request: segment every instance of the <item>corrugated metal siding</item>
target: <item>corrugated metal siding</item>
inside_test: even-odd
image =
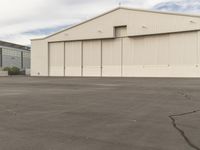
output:
[[[173,77],[180,76],[178,77],[196,76],[200,70],[196,67],[198,64],[198,43],[197,38],[198,40],[197,32],[186,32],[184,33],[169,34],[163,35],[147,36],[135,38],[125,38],[123,45],[124,49],[123,50],[123,76],[139,76],[152,77],[150,76],[157,77]]]
[[[125,38],[123,44],[123,76],[133,76],[138,73],[137,72],[137,68],[141,68],[141,66],[144,70],[148,68],[164,68],[168,67],[169,61],[169,35],[159,35],[157,36],[149,36],[143,37],[129,38]]]
[[[186,32],[182,33],[146,36],[138,37],[131,37],[111,39],[86,41],[69,42],[65,42],[65,76],[97,76],[101,76],[132,77],[199,77],[200,75],[199,60],[200,62],[200,41],[197,39],[200,39],[200,32]],[[51,43],[49,47],[50,51],[50,71],[51,73],[52,67],[52,60],[57,64],[62,64],[59,68],[63,68],[64,64],[64,58],[60,51],[60,43]],[[53,59],[60,57],[63,58],[57,62]],[[52,76],[58,76],[56,72],[55,74],[49,73]],[[101,63],[102,65],[102,71],[101,68]]]
[[[122,39],[118,38],[119,39],[103,40],[102,43],[102,63],[103,67],[102,72],[102,76],[121,76],[122,74],[121,70],[122,68],[121,64],[122,64],[122,46]]]
[[[3,69],[5,67],[17,67],[21,69],[21,51],[11,50],[13,49],[7,49],[3,48],[2,51],[2,57],[3,57],[2,61],[2,65]]]
[[[170,58],[169,53],[169,35],[167,34],[168,35],[163,35],[157,36],[156,40],[158,41],[157,44],[157,65],[162,66],[168,66],[169,64],[169,56]]]
[[[83,76],[101,76],[101,41],[99,40],[95,40],[97,41],[84,41],[83,44]]]
[[[193,65],[193,66],[197,64],[197,32],[189,32],[191,33],[187,33],[171,34],[170,37],[170,65]]]
[[[136,50],[135,52],[134,42],[133,38],[124,38],[123,41],[123,68],[122,66],[123,70],[123,76],[133,76],[134,74],[134,70],[133,66],[135,65],[135,61],[137,60],[134,59],[135,55]]]
[[[65,45],[65,76],[82,76],[82,42],[78,41],[76,42],[66,42]]]
[[[0,67],[2,67],[2,48],[0,48]]]
[[[104,63],[103,74],[105,76],[119,76],[123,73],[123,76],[175,76],[183,77],[188,76],[196,76],[200,77],[200,70],[198,66],[200,63],[200,42],[196,38],[200,39],[200,35],[199,31],[200,27],[200,18],[195,16],[179,15],[167,14],[121,8],[110,12],[82,24],[41,40],[32,41],[31,70],[32,75],[38,75],[47,76],[49,72],[48,63],[48,42],[54,42],[63,41],[67,42],[72,41],[99,40],[103,40],[104,45],[103,52],[103,58]],[[81,69],[82,61],[82,51],[81,42],[76,42],[80,44],[73,44],[76,46],[69,46],[69,56],[66,51],[66,76],[80,76],[86,71]],[[114,28],[118,26],[127,26],[127,34],[126,39],[123,39],[124,42],[122,52],[120,48],[122,45],[115,41],[118,40],[105,40],[109,38],[115,38]],[[116,65],[113,59],[122,57],[123,59],[119,61],[125,65],[121,66],[120,63]],[[121,36],[125,30],[118,30],[117,36]],[[186,32],[179,34],[175,32]],[[121,68],[124,71],[120,73]],[[154,34],[154,36],[146,36]],[[158,35],[160,34],[167,34],[165,35]],[[72,63],[76,61],[75,65]]]
[[[31,41],[31,49],[32,47],[31,54],[31,75],[34,76],[48,76],[49,74],[49,50],[47,41],[43,40],[39,40],[41,41]]]
[[[127,36],[150,35],[152,34],[169,33],[185,31],[200,30],[200,18],[198,17],[187,16],[167,14],[149,12],[126,9],[119,9],[103,16],[97,18],[65,31],[57,34],[48,38],[48,41],[54,41],[83,40],[87,40],[107,38],[113,38],[115,35],[113,31],[116,26],[127,26]]]
[[[30,52],[27,52],[23,51],[23,68],[29,68],[30,70]]]
[[[49,72],[50,76],[64,76],[64,43],[50,43],[49,48],[49,70],[50,68]]]

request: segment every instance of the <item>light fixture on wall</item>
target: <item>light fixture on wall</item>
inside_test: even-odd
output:
[[[191,20],[190,19],[190,23],[197,23],[195,21]]]
[[[144,25],[142,27],[143,29],[147,29],[148,27]]]
[[[98,33],[102,33],[102,31],[100,30],[98,30]]]

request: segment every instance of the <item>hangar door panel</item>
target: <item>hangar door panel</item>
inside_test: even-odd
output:
[[[101,41],[99,40],[95,40],[93,41],[84,41],[83,44],[83,76],[101,76]]]
[[[144,54],[145,58],[144,65],[150,65],[160,67],[168,66],[169,61],[169,40],[168,35],[156,35],[154,36],[149,36],[145,37],[145,52]]]
[[[122,55],[122,39],[118,38],[120,39],[116,39],[104,40],[102,42],[102,76],[122,76],[122,65],[121,67],[122,61],[121,59]]]
[[[169,62],[169,36],[167,35],[157,35],[153,36],[139,37],[132,38],[128,38],[124,39],[124,45],[123,43],[124,48],[123,53],[124,51],[123,57],[124,55],[124,65],[130,66],[134,65],[141,66],[167,66]]]
[[[197,32],[189,32],[187,33],[182,33],[174,34],[170,34],[170,65],[181,66],[179,65],[194,66],[197,64]]]
[[[65,45],[65,76],[81,76],[82,74],[82,68],[81,70],[82,66],[82,42],[66,42]]]
[[[49,48],[49,75],[52,76],[64,76],[64,43],[50,43]]]
[[[123,76],[158,76],[164,73],[166,73],[162,70],[166,70],[168,66],[169,62],[169,35],[157,35],[153,36],[149,36],[129,38],[124,38],[123,41]]]
[[[123,68],[122,66],[123,70],[123,76],[133,76],[134,74],[134,67],[136,59],[135,61],[134,56],[134,42],[133,38],[124,38],[123,41]]]

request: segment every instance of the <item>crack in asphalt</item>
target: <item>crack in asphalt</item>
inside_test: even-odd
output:
[[[176,121],[175,117],[177,117],[193,114],[199,112],[200,112],[200,110],[195,110],[195,111],[183,113],[181,114],[170,115],[169,117],[172,121],[173,126],[181,135],[189,146],[196,150],[200,150],[200,147],[197,146],[193,143],[192,142],[186,135],[184,131],[183,129],[182,131],[181,127],[180,129],[176,123]]]

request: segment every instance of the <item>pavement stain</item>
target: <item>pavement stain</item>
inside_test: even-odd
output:
[[[189,100],[193,99],[191,98],[193,97],[184,90],[180,90],[178,93],[184,97],[185,99]]]

